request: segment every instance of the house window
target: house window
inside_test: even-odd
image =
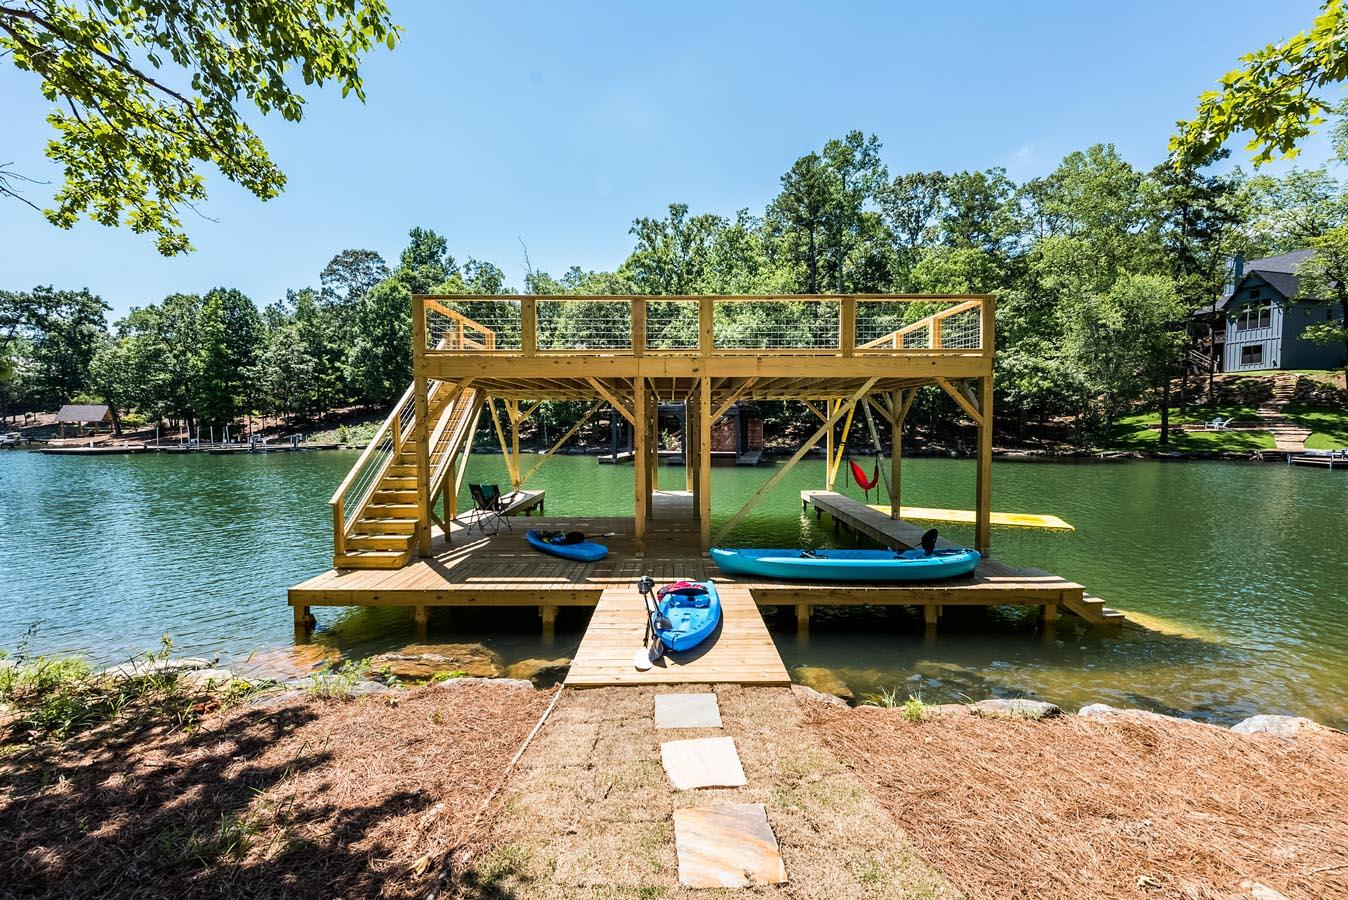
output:
[[[1241,365],[1245,366],[1261,364],[1263,360],[1263,344],[1244,345],[1241,349]]]
[[[1245,306],[1234,317],[1236,331],[1246,331],[1258,328],[1268,328],[1271,324],[1271,316],[1272,304],[1268,302],[1257,304],[1249,304]]]

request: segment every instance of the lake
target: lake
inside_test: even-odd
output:
[[[895,689],[935,702],[992,696],[1033,696],[1073,708],[1091,701],[1141,707],[1227,724],[1256,712],[1298,714],[1348,728],[1348,560],[1343,535],[1348,507],[1348,476],[1336,472],[1244,463],[1066,463],[996,462],[994,509],[1058,514],[1076,526],[1075,533],[993,529],[993,554],[1013,564],[1039,567],[1073,579],[1146,626],[1115,635],[1093,633],[1070,617],[1046,635],[1027,609],[950,609],[930,640],[916,615],[867,610],[818,611],[809,637],[797,639],[791,614],[768,620],[786,664],[829,666],[860,696]],[[331,565],[329,495],[355,458],[348,452],[214,456],[145,455],[80,458],[0,451],[0,647],[46,653],[83,653],[101,662],[120,661],[171,636],[177,653],[220,656],[223,662],[264,673],[294,670],[294,637],[284,593],[289,586]],[[433,610],[429,640],[486,642],[509,661],[572,654],[589,615],[585,610],[563,610],[552,642],[542,640],[535,610]],[[599,465],[588,456],[549,459],[529,486],[546,489],[549,515],[631,515],[632,467]],[[735,544],[827,546],[835,540],[831,527],[801,513],[797,492],[823,483],[823,462],[803,461],[734,533]],[[361,657],[416,640],[406,610],[319,609],[314,644]],[[970,508],[973,500],[973,463],[920,457],[904,463],[904,500],[909,505]],[[713,473],[714,514],[727,517],[774,469],[716,468]],[[500,456],[474,456],[468,480],[506,481]],[[665,488],[682,488],[682,468],[662,467]],[[972,542],[971,528],[942,529],[952,540]]]

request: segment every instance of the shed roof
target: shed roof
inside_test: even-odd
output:
[[[58,412],[55,419],[56,423],[77,424],[102,423],[111,417],[108,405],[84,404],[65,404]]]

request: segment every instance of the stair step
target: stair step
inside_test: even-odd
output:
[[[416,528],[416,518],[385,518],[363,517],[355,522],[354,531],[363,534],[412,534]]]
[[[418,516],[418,508],[416,504],[375,502],[368,505],[364,512],[364,517],[391,519],[408,519],[415,520]]]
[[[411,533],[369,533],[359,532],[348,536],[345,540],[345,544],[348,550],[390,550],[405,551],[409,549],[414,538]]]
[[[410,477],[415,478],[416,474],[416,464],[407,464],[395,463],[389,466],[388,475],[396,477]]]
[[[415,490],[417,480],[414,473],[411,475],[400,475],[388,474],[381,480],[380,485],[381,489],[395,488]]]
[[[381,504],[394,504],[398,503],[407,504],[415,504],[418,498],[417,490],[410,490],[396,489],[390,490],[381,488],[373,494],[373,502]]]
[[[378,550],[355,550],[348,553],[334,556],[334,568],[391,569],[401,568],[410,557],[410,551]]]

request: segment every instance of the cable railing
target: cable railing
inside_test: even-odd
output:
[[[551,295],[502,298],[498,296],[417,296],[414,301],[425,318],[426,352],[485,353],[531,356],[573,353],[608,354],[750,354],[758,352],[836,355],[926,353],[987,354],[985,335],[990,333],[991,304],[986,296],[860,295],[702,296],[591,296]]]

